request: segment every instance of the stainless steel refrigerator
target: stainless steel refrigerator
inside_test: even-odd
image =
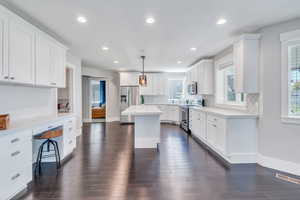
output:
[[[126,109],[131,106],[140,104],[140,98],[139,87],[137,86],[124,86],[120,87],[120,107],[121,113]],[[134,118],[130,116],[125,116],[121,114],[120,115],[120,119],[121,123],[134,123]]]

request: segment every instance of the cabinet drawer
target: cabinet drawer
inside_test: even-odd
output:
[[[12,170],[9,172],[4,174],[4,173],[0,175],[1,177],[0,184],[0,188],[3,189],[4,193],[1,192],[1,198],[4,197],[3,199],[6,199],[10,198],[20,191],[26,187],[28,183],[32,180],[32,165],[30,164],[26,165],[18,165],[20,166],[18,169]]]
[[[220,118],[213,115],[208,114],[207,117],[207,121],[214,123],[214,122],[217,123],[220,119]]]
[[[5,153],[2,152],[1,154],[2,154],[1,158],[5,159],[6,165],[11,166],[9,167],[14,168],[21,165],[32,163],[32,143],[31,139],[26,140],[28,141],[23,141],[23,143],[15,146],[11,147],[5,151]]]

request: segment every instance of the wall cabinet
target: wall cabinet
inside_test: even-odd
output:
[[[60,87],[65,87],[65,70],[66,48],[52,38],[10,11],[0,5],[0,81],[10,83],[16,83],[20,84],[41,86]]]
[[[234,43],[234,49],[233,56],[234,64],[236,68],[236,81],[235,83],[236,91],[240,93],[258,93],[259,91],[258,85],[259,61],[259,44],[260,34],[243,34],[239,39],[239,40]]]
[[[36,84],[41,86],[60,87],[65,87],[65,79],[66,75],[65,68],[65,62],[66,55],[65,50],[61,47],[52,39],[48,36],[40,32],[36,37]]]
[[[120,72],[120,86],[139,86],[139,77],[140,73],[138,72]]]
[[[140,94],[143,95],[149,95],[149,96],[153,95],[158,96],[162,96],[167,94],[167,81],[165,75],[162,73],[148,73],[146,74],[147,78],[147,86],[140,86]]]
[[[202,109],[192,108],[189,115],[190,121],[190,129],[194,137],[198,138],[202,142],[207,145],[210,149],[218,154],[230,163],[256,163],[257,145],[257,131],[256,118],[243,118],[223,116],[209,112],[203,111]]]
[[[14,18],[9,21],[9,34],[8,39],[9,37],[8,48],[8,57],[9,57],[8,61],[9,77],[12,82],[28,84],[34,84],[35,62],[34,63],[35,49],[35,30],[31,27],[21,20]]]
[[[214,71],[213,60],[207,59],[206,60],[202,60],[198,63],[192,66],[186,73],[186,87],[189,83],[190,84],[193,82],[197,82],[197,93],[200,95],[212,95],[214,91],[213,88],[213,75]]]

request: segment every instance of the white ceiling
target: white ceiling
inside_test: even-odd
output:
[[[267,25],[294,18],[300,17],[300,0],[190,0],[186,1],[182,0],[7,0],[9,5],[22,11],[64,39],[68,44],[72,53],[82,58],[84,65],[105,68],[113,70],[141,70],[140,50],[145,50],[147,71],[181,71],[196,60],[202,57],[211,56],[230,45],[234,37],[243,32],[250,32]],[[89,21],[85,24],[80,24],[76,21],[77,15],[84,15]],[[156,23],[151,25],[145,23],[145,19],[149,16],[156,18]],[[217,20],[221,17],[227,18],[228,23],[224,25],[216,25]],[[110,47],[109,51],[105,52],[101,50],[102,45]],[[197,47],[197,51],[191,52],[189,47]],[[113,60],[118,60],[120,64],[114,64]],[[182,60],[182,64],[177,64],[178,60]]]

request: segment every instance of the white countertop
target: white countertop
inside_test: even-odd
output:
[[[195,107],[191,107],[191,109],[198,110],[204,112],[213,114],[226,118],[258,118],[258,114],[256,114],[240,111],[236,110],[224,109],[213,107],[201,107],[193,106]]]
[[[15,131],[32,129],[38,126],[48,123],[54,122],[61,119],[71,117],[75,114],[72,113],[63,113],[59,114],[51,116],[45,116],[27,119],[22,120],[14,122],[11,122],[8,129],[6,130],[0,130],[0,138],[3,134],[4,135],[11,133]]]
[[[122,112],[122,115],[131,115],[136,116],[153,115],[161,115],[162,113],[162,112],[157,106],[153,105],[138,105],[134,106],[131,106]]]

